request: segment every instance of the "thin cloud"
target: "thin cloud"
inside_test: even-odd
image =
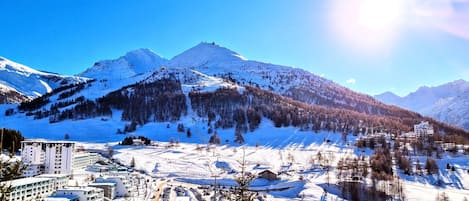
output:
[[[346,83],[349,84],[355,84],[356,82],[357,81],[353,78],[348,78],[350,79],[346,80]]]
[[[469,0],[416,0],[413,6],[415,15],[421,19],[423,23],[439,30],[455,36],[469,40]]]

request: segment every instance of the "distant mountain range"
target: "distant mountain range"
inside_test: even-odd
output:
[[[5,126],[21,130],[28,136],[45,136],[56,138],[66,132],[70,133],[74,136],[103,138],[116,133],[153,132],[162,125],[168,128],[175,124],[181,124],[195,132],[205,132],[211,134],[197,137],[202,141],[208,141],[214,130],[233,130],[232,141],[242,142],[243,135],[262,128],[261,123],[272,122],[274,127],[295,127],[303,131],[313,131],[326,130],[343,133],[370,132],[369,128],[382,129],[394,132],[411,130],[413,124],[426,120],[431,121],[441,132],[468,135],[462,130],[424,117],[414,112],[385,104],[368,95],[355,92],[338,84],[302,69],[249,60],[237,53],[214,43],[201,43],[170,59],[166,59],[147,49],[134,50],[117,59],[100,61],[77,76],[65,76],[37,71],[2,58],[7,67],[0,70],[0,80],[8,87],[9,93],[3,95],[5,102],[22,104],[16,105],[0,105],[0,115],[5,114],[2,122]],[[10,70],[14,69],[16,77],[12,77]]]
[[[469,82],[461,79],[449,83],[434,87],[421,87],[416,91],[411,93],[406,96],[402,97],[396,95],[391,92],[386,92],[375,96],[375,98],[385,103],[394,105],[408,109],[450,124],[458,126],[463,128],[469,131]]]
[[[58,87],[66,85],[79,83],[87,80],[87,78],[72,76],[65,76],[47,72],[39,71],[14,62],[0,56],[0,104],[5,103],[21,103],[19,102],[30,100],[53,90]]]

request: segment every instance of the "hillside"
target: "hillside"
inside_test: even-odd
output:
[[[56,88],[67,85],[86,81],[86,78],[75,76],[67,76],[51,73],[39,71],[21,64],[16,63],[0,56],[0,104],[5,103],[19,103],[26,100],[30,100],[50,92]]]
[[[5,126],[20,129],[27,136],[45,135],[56,139],[62,137],[65,131],[81,139],[103,141],[102,137],[123,133],[148,132],[147,125],[180,126],[195,129],[202,124],[208,136],[212,136],[218,130],[234,129],[231,141],[243,142],[244,134],[256,131],[263,121],[271,121],[276,128],[294,127],[303,131],[318,132],[322,130],[350,134],[366,133],[375,130],[383,130],[395,133],[410,130],[414,124],[426,119],[436,126],[441,133],[469,136],[466,132],[461,130],[424,117],[416,113],[393,106],[386,105],[366,95],[354,92],[333,82],[301,69],[248,60],[233,51],[212,43],[201,43],[168,61],[149,50],[143,49],[132,51],[117,59],[100,61],[79,75],[90,77],[84,82],[59,87],[42,96],[31,101],[21,103],[18,107],[5,105],[2,114],[8,115],[4,118]],[[29,122],[27,126],[23,122]]]
[[[462,80],[456,80],[456,81],[434,87],[421,87],[416,91],[411,93],[404,97],[400,97],[389,91],[374,97],[383,102],[394,105],[418,112],[422,114],[453,125],[469,130],[469,82]]]

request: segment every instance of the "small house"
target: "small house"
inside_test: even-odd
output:
[[[279,179],[277,174],[269,170],[265,170],[259,173],[258,174],[258,178],[261,178],[266,179],[271,181],[276,180],[278,180]]]

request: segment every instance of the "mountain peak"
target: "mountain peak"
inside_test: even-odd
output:
[[[460,79],[456,80],[452,82],[446,84],[446,85],[453,86],[463,86],[465,85],[469,86],[469,82],[468,82],[463,79]]]
[[[4,57],[0,57],[0,70],[5,70],[9,72],[14,72],[19,73],[24,75],[37,74],[44,74],[39,71],[26,66],[15,62],[8,59]]]
[[[91,67],[79,75],[94,78],[104,78],[102,77],[110,78],[117,77],[124,78],[121,76],[130,77],[150,71],[163,65],[167,62],[167,59],[160,56],[151,50],[147,48],[141,48],[127,52],[125,55],[113,60],[105,60],[97,62]]]
[[[397,95],[392,92],[388,91],[385,92],[374,96],[374,98],[375,98],[385,103],[390,104],[395,104],[395,102],[396,102],[403,98]]]
[[[53,90],[53,89],[67,84],[78,83],[86,80],[85,78],[61,75],[54,73],[42,71],[37,70],[21,64],[15,62],[3,57],[0,57],[0,85],[3,85],[1,90],[5,91],[7,90],[16,92],[18,96],[19,95],[24,97],[16,100],[25,100],[24,96],[25,97],[32,98],[40,96],[44,94]],[[0,95],[0,99],[2,99],[1,94]]]
[[[394,93],[390,91],[385,91],[387,92],[384,92],[380,94],[375,95],[375,97],[386,97],[384,96],[389,97],[401,97],[399,96]]]
[[[164,58],[156,53],[150,49],[146,48],[140,48],[127,52],[124,57],[128,58],[137,57],[148,57],[155,58],[164,59]]]
[[[187,50],[171,59],[169,63],[170,66],[187,67],[198,67],[204,65],[208,63],[215,64],[225,64],[248,60],[236,52],[235,52],[225,47],[219,45],[214,42],[210,43],[202,42],[197,45]]]

